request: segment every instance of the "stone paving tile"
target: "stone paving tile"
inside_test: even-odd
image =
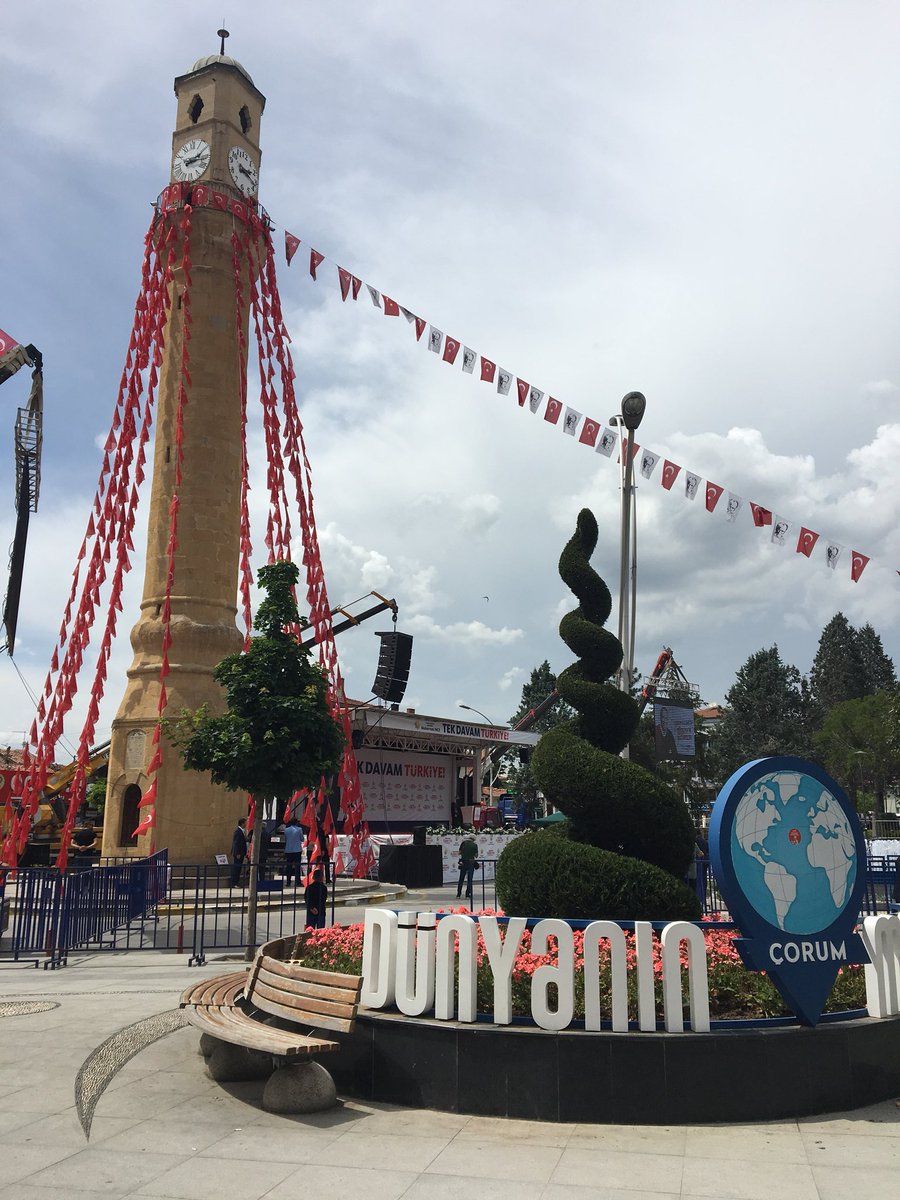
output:
[[[346,1122],[347,1134],[363,1133],[368,1134],[385,1133],[410,1137],[425,1136],[455,1136],[467,1129],[472,1118],[465,1115],[429,1110],[411,1110],[392,1108],[380,1109],[364,1108],[349,1101],[344,1107],[344,1113],[353,1114],[354,1119]]]
[[[417,1136],[412,1138],[387,1134],[352,1134],[345,1132],[336,1139],[316,1152],[313,1161],[319,1165],[354,1166],[362,1163],[377,1169],[421,1172],[427,1168],[447,1146],[453,1136]]]
[[[0,1184],[12,1184],[63,1161],[68,1157],[79,1152],[69,1146],[5,1144],[0,1155]]]
[[[804,1135],[802,1139],[810,1164],[815,1167],[826,1165],[900,1168],[900,1135],[889,1139],[879,1135],[833,1133],[828,1130]],[[897,1172],[897,1190],[900,1194],[900,1170]]]
[[[580,1145],[563,1151],[550,1180],[554,1185],[571,1185],[667,1193],[677,1195],[681,1192],[684,1158],[677,1154],[632,1153],[626,1150],[609,1150],[601,1148],[586,1148]]]
[[[475,1179],[471,1177],[435,1174],[426,1174],[419,1176],[404,1195],[402,1200],[544,1200],[550,1193],[539,1183],[524,1183],[520,1181],[493,1179]],[[590,1196],[583,1200],[591,1200]]]
[[[133,1189],[171,1167],[179,1159],[163,1154],[110,1152],[100,1148],[89,1148],[72,1154],[56,1164],[29,1174],[27,1183],[50,1189],[63,1189],[66,1195],[79,1189],[101,1196],[121,1193],[123,1189]]]
[[[102,1144],[103,1150],[160,1153],[188,1156],[200,1153],[228,1136],[229,1131],[214,1125],[195,1123],[178,1122],[162,1118],[156,1119],[152,1118],[131,1123],[129,1127],[105,1138]],[[91,1131],[91,1145],[95,1143],[93,1125]]]
[[[496,1141],[507,1143],[514,1141],[522,1141],[532,1144],[562,1149],[567,1144],[576,1127],[572,1124],[541,1122],[496,1117],[471,1116],[458,1135],[460,1140],[485,1142]]]
[[[628,1151],[633,1153],[684,1154],[688,1131],[683,1127],[600,1125],[577,1125],[567,1144],[568,1148],[598,1149]]]
[[[685,1152],[688,1156],[703,1159],[750,1159],[763,1162],[807,1164],[807,1153],[802,1136],[796,1128],[792,1131],[740,1126],[712,1126],[708,1127],[693,1127],[686,1130]]]
[[[407,1195],[409,1189],[416,1181],[417,1175],[414,1171],[308,1164],[295,1171],[265,1194],[265,1200],[297,1200],[304,1197],[337,1197],[343,1200],[399,1200]],[[480,1193],[475,1189],[469,1191],[469,1200],[480,1200]],[[208,1193],[203,1195],[202,1200],[210,1200]],[[225,1200],[215,1195],[214,1200]]]
[[[0,1187],[0,1200],[95,1200],[99,1193],[95,1189],[87,1190],[67,1188],[63,1191],[55,1188],[37,1186],[26,1182],[20,1182],[6,1186]],[[107,1190],[102,1193],[104,1200],[124,1200],[134,1194],[129,1186],[119,1190]]]
[[[819,1195],[809,1165],[789,1163],[770,1163],[748,1160],[729,1160],[686,1157],[683,1166],[682,1191],[685,1196],[714,1198],[718,1200],[819,1200]]]
[[[340,1137],[342,1131],[313,1128],[305,1128],[298,1123],[279,1130],[272,1127],[251,1126],[238,1131],[232,1130],[216,1138],[200,1151],[202,1157],[302,1163],[312,1161],[320,1151]],[[195,1129],[205,1128],[197,1125]]]
[[[584,1186],[551,1184],[541,1194],[541,1200],[672,1200],[673,1196],[682,1197],[683,1193],[675,1192],[647,1191],[643,1189],[608,1188],[601,1186]]]
[[[898,1174],[895,1167],[876,1167],[868,1168],[856,1166],[843,1167],[813,1165],[813,1175],[818,1191],[818,1200],[891,1200],[898,1195]]]
[[[21,1114],[26,1118],[26,1122],[14,1130],[5,1132],[0,1137],[0,1147],[11,1143],[40,1145],[47,1144],[81,1150],[89,1145],[73,1107],[64,1112],[45,1116],[33,1114]],[[135,1124],[135,1119],[128,1117],[105,1116],[95,1117],[91,1129],[90,1144],[95,1146],[111,1137],[121,1133]]]
[[[505,1144],[499,1140],[464,1140],[458,1137],[431,1162],[426,1173],[468,1177],[474,1180],[493,1179],[540,1184],[548,1184],[563,1151],[555,1147],[517,1142]]]
[[[838,1133],[874,1135],[898,1137],[900,1133],[900,1100],[888,1101],[851,1112],[821,1116],[801,1118],[798,1123],[802,1132],[824,1131]]]
[[[259,1200],[270,1195],[273,1188],[296,1170],[294,1164],[273,1162],[224,1160],[218,1161],[197,1156],[184,1161],[136,1188],[134,1195],[139,1196],[172,1197],[181,1200]]]

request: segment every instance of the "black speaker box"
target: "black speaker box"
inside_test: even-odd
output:
[[[399,703],[404,695],[409,675],[413,640],[412,635],[394,632],[376,634],[381,640],[376,677],[372,687],[373,694],[388,703]]]
[[[442,851],[440,846],[418,846],[404,844],[382,846],[379,851],[378,872],[379,881],[393,882],[409,887],[440,887],[443,880]]]

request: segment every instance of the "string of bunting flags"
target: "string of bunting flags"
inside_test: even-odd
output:
[[[459,363],[464,374],[478,375],[482,382],[495,386],[499,395],[516,395],[519,407],[526,408],[594,452],[611,459],[620,447],[617,429],[593,418],[559,400],[455,338],[335,263],[342,301],[357,301],[364,289],[372,304],[389,317],[403,316],[415,330],[416,342],[423,342],[442,361],[452,366]],[[846,546],[794,520],[746,498],[635,442],[631,448],[639,476],[647,480],[657,477],[663,489],[671,492],[680,476],[684,497],[692,502],[702,495],[706,510],[713,514],[724,495],[727,521],[735,522],[746,506],[756,528],[771,528],[770,541],[781,548],[795,544],[795,552],[810,559],[818,546],[828,568],[835,570],[846,557]],[[850,580],[858,582],[871,558],[857,550],[849,550]],[[289,266],[303,242],[299,238],[285,230],[285,257]],[[317,282],[319,270],[328,260],[318,251],[310,247],[309,274]],[[628,438],[622,438],[622,451],[628,452]]]

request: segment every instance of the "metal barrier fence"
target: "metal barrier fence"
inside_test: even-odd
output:
[[[29,961],[52,968],[65,964],[70,950],[88,952],[150,950],[188,953],[188,965],[204,963],[208,952],[240,951],[295,932],[305,924],[305,897],[297,881],[286,887],[283,879],[260,879],[255,931],[247,931],[247,888],[246,868],[237,885],[231,887],[231,866],[168,865],[165,850],[149,859],[111,861],[91,868],[61,873],[54,868],[24,868],[10,873],[9,883],[0,877],[0,895],[4,916],[0,948],[0,960]],[[897,883],[897,858],[869,858],[862,914],[889,911]],[[704,916],[728,915],[707,859],[697,861],[696,889]],[[473,885],[473,905],[480,891],[480,907],[497,907],[494,859],[481,859]],[[334,924],[336,875],[332,874],[330,885],[330,923]]]

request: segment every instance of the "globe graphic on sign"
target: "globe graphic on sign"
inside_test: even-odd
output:
[[[857,870],[857,849],[853,826],[837,798],[814,777],[797,771],[773,771],[752,784],[738,801],[731,833],[731,858],[736,878],[748,902],[760,917],[777,928],[792,934],[812,934],[828,928],[850,903]]]

